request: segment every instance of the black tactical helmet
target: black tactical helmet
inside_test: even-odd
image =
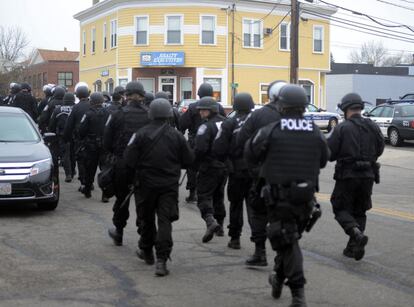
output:
[[[111,96],[107,91],[103,91],[102,94],[104,96],[105,102],[107,102],[111,101]]]
[[[21,90],[25,90],[29,92],[31,91],[31,87],[28,83],[24,82],[25,83],[21,83],[20,88],[21,86]]]
[[[364,107],[364,103],[360,95],[356,93],[349,93],[343,97],[340,104],[338,104],[338,106],[344,113],[350,107],[360,107],[362,110]]]
[[[125,88],[122,86],[119,86],[115,87],[115,88],[113,93],[116,94],[114,93],[118,94],[123,95],[125,94]]]
[[[66,92],[65,88],[64,88],[60,86],[56,86],[56,87],[52,89],[53,97],[54,98],[59,99],[63,99],[64,96]]]
[[[150,106],[151,103],[155,98],[153,94],[149,92],[148,92],[144,94],[146,95],[145,96],[144,103],[145,105]]]
[[[158,119],[165,119],[173,117],[173,112],[172,107],[170,103],[167,99],[162,98],[159,98],[155,99],[151,102],[149,111],[148,115],[151,120]]]
[[[45,94],[45,95],[49,97],[50,96],[52,96],[52,92],[53,86],[51,84],[47,84],[43,86],[43,91]]]
[[[268,89],[268,95],[270,102],[276,102],[278,99],[281,88],[287,84],[286,81],[280,80],[276,80],[269,84]]]
[[[235,96],[234,101],[233,109],[236,111],[246,112],[250,112],[254,107],[254,104],[252,96],[248,93],[240,93]]]
[[[80,99],[87,98],[89,97],[90,91],[88,86],[87,83],[83,82],[79,82],[75,87],[75,92],[76,96]]]
[[[204,97],[212,97],[213,95],[213,88],[210,84],[206,83],[203,83],[199,88],[197,94],[200,98],[200,99]]]
[[[216,100],[212,97],[207,96],[200,99],[197,104],[197,109],[200,110],[209,110],[214,113],[218,113],[218,106]]]
[[[11,83],[10,86],[10,91],[12,94],[16,94],[20,92],[21,88],[21,85],[18,83]]]
[[[277,103],[281,108],[290,108],[305,107],[309,104],[307,96],[305,91],[301,86],[293,84],[286,84],[280,89],[278,98]]]
[[[105,100],[103,94],[99,92],[95,92],[90,95],[90,102],[93,106],[94,105],[102,104],[104,101]]]
[[[160,91],[155,94],[155,99],[162,98],[168,100],[169,100],[169,95],[168,93],[163,91]]]
[[[143,97],[145,96],[145,91],[143,86],[140,82],[136,81],[130,81],[126,86],[125,95],[127,96],[135,94],[137,94]]]
[[[71,93],[67,92],[67,94],[66,92],[63,98],[63,102],[69,104],[74,104],[75,102],[75,97],[73,93]]]

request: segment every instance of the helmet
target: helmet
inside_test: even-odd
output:
[[[161,91],[159,93],[158,91],[155,95],[155,99],[159,98],[163,98],[164,99],[169,100],[169,94],[167,92]]]
[[[364,107],[364,103],[360,95],[356,93],[349,93],[343,97],[340,104],[338,104],[338,107],[344,112],[346,112],[347,109],[352,106],[354,107],[358,107],[359,106],[362,110]]]
[[[21,85],[18,83],[11,83],[10,86],[10,92],[13,94],[18,94],[16,93],[20,92],[21,88]]]
[[[104,91],[105,92],[102,92],[103,97],[104,95],[105,102],[107,102],[111,101],[111,96],[108,92]]]
[[[90,93],[89,88],[87,83],[83,82],[80,82],[76,84],[75,88],[75,92],[76,96],[80,99],[84,98],[88,98]]]
[[[158,98],[156,99],[155,99],[151,102],[149,111],[148,115],[150,119],[165,119],[173,117],[173,111],[172,107],[170,103],[167,99],[162,98]]]
[[[285,81],[281,80],[276,80],[269,84],[268,89],[268,95],[270,102],[275,102],[278,100],[280,91],[283,86],[287,85],[287,83]]]
[[[47,84],[43,86],[43,92],[44,92],[46,96],[51,96],[52,94],[52,90],[53,86],[51,84]]]
[[[64,96],[66,92],[65,88],[64,88],[60,86],[56,86],[56,87],[52,89],[52,93],[54,98],[59,99],[63,99]]]
[[[71,93],[67,92],[67,94],[66,92],[63,98],[63,101],[64,103],[73,104],[75,103],[75,97],[73,93]]]
[[[148,106],[150,106],[151,103],[155,98],[153,94],[149,92],[147,92],[146,94],[145,92],[145,97],[144,104]]]
[[[25,90],[29,92],[31,91],[31,86],[27,83],[21,83],[21,90]]]
[[[279,92],[277,103],[281,108],[288,108],[305,107],[309,104],[306,92],[301,86],[293,84],[287,84],[282,87],[281,88]]]
[[[218,108],[216,100],[212,97],[207,96],[202,98],[198,101],[196,108],[199,110],[209,110],[212,112],[216,113],[218,112]]]
[[[145,93],[144,87],[143,86],[140,82],[136,81],[132,81],[128,83],[126,87],[125,94],[128,96],[133,94],[137,94],[144,97]]]
[[[123,95],[125,94],[125,88],[122,86],[119,86],[115,87],[115,88],[113,93],[116,94],[114,93],[118,94]]]
[[[105,100],[103,94],[99,92],[96,92],[90,95],[90,102],[93,106],[94,105],[102,104],[104,101]]]
[[[199,88],[197,94],[200,98],[200,99],[207,96],[212,97],[213,95],[213,88],[210,84],[206,83],[203,83]]]
[[[252,96],[248,93],[240,93],[235,96],[234,101],[233,109],[236,111],[249,112],[254,108],[254,104]]]

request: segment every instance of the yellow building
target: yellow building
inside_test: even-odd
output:
[[[213,85],[216,98],[224,104],[230,104],[232,88],[232,67],[234,67],[234,87],[239,92],[250,92],[256,103],[267,103],[266,86],[275,79],[289,80],[290,46],[290,1],[282,0],[274,1],[238,0],[233,11],[233,1],[206,0],[198,1],[181,0],[169,1],[151,1],[105,0],[74,16],[80,23],[80,80],[86,82],[97,91],[106,90],[111,92],[116,85],[123,85],[132,80],[140,80],[147,91],[154,92],[161,90],[170,92],[173,101],[191,98],[196,98],[196,90],[201,83],[208,82]],[[300,83],[307,91],[311,102],[321,107],[325,107],[325,73],[330,70],[329,29],[329,21],[302,13],[299,28],[300,33],[299,42],[299,75]],[[308,4],[300,4],[309,10],[326,15],[332,15],[335,11],[327,6]],[[233,27],[234,25],[234,50],[232,47]],[[234,66],[231,63],[234,54]]]

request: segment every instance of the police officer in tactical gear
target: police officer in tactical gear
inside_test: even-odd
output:
[[[50,119],[56,107],[62,106],[63,102],[63,98],[66,92],[65,88],[61,86],[56,86],[51,90],[52,94],[52,97],[49,102],[43,110],[39,117],[39,126],[42,127],[48,127],[49,125]]]
[[[314,194],[318,189],[318,180],[320,169],[326,166],[328,159],[329,151],[325,138],[317,126],[311,121],[303,117],[308,100],[304,89],[296,85],[285,85],[279,91],[277,106],[281,114],[281,119],[260,129],[254,137],[248,140],[245,150],[246,158],[253,163],[261,163],[260,176],[265,179],[266,185],[262,190],[265,200],[268,217],[267,235],[273,248],[276,252],[274,271],[269,277],[269,281],[272,287],[272,296],[277,299],[280,297],[284,281],[290,287],[292,295],[292,302],[291,306],[298,307],[306,306],[304,291],[305,280],[303,270],[303,258],[298,242],[303,232],[307,226],[314,211],[315,201]]]
[[[74,148],[73,139],[68,142],[64,139],[64,129],[68,118],[70,114],[75,103],[75,98],[74,94],[70,93],[65,93],[63,100],[63,105],[56,107],[51,117],[49,124],[48,131],[55,133],[58,138],[60,156],[63,162],[63,167],[66,175],[65,182],[71,182],[75,174],[76,161],[75,160]]]
[[[16,94],[12,103],[10,104],[11,106],[20,108],[30,115],[32,119],[36,122],[37,122],[38,113],[37,108],[37,101],[34,96],[32,96],[31,92],[31,88],[29,84],[27,83],[22,83],[20,92]]]
[[[226,118],[219,114],[215,98],[206,96],[202,98],[197,104],[197,109],[199,110],[201,118],[205,121],[199,128],[195,140],[195,145],[194,149],[196,157],[196,162],[199,166],[197,180],[197,191],[198,195],[197,204],[203,219],[206,223],[206,232],[202,239],[203,243],[209,242],[215,234],[219,236],[224,236],[223,224],[226,213],[224,203],[224,190],[227,179],[227,173],[226,164],[218,159],[212,149],[213,142],[219,130],[221,124]]]
[[[76,160],[78,169],[79,177],[78,177],[81,183],[79,190],[81,192],[83,191],[85,183],[85,168],[83,158],[81,152],[84,147],[83,142],[80,137],[79,132],[79,126],[84,114],[89,110],[90,106],[89,99],[90,91],[88,85],[84,82],[79,82],[75,87],[75,95],[78,97],[79,101],[73,108],[67,120],[64,131],[64,138],[66,142],[71,142],[73,139]]]
[[[125,160],[128,167],[136,171],[139,184],[137,194],[136,204],[142,214],[141,229],[141,236],[137,253],[140,258],[150,265],[154,263],[153,247],[155,246],[157,260],[155,274],[159,276],[164,276],[169,274],[166,263],[171,253],[173,244],[171,223],[178,220],[178,194],[181,169],[190,165],[194,159],[194,155],[182,134],[170,126],[168,121],[174,115],[169,101],[160,97],[151,103],[149,113],[151,123],[141,129],[133,135],[125,152]],[[158,228],[155,223],[157,215]]]
[[[197,108],[198,102],[191,104],[186,112],[180,116],[179,123],[179,127],[183,134],[188,130],[188,141],[191,148],[194,148],[195,144],[195,139],[199,126],[202,124],[203,120],[200,116],[199,112]],[[189,190],[189,196],[185,198],[187,202],[193,202],[197,201],[197,195],[196,190],[197,184],[196,180],[197,176],[197,165],[193,165],[191,168],[187,169],[187,182],[186,189]],[[197,94],[201,100],[204,97],[213,97],[213,87],[207,83],[203,83],[199,88]],[[220,103],[215,103],[218,108],[218,113],[223,116],[226,116],[223,108]]]
[[[267,218],[266,207],[261,196],[261,190],[264,184],[264,180],[259,175],[259,167],[256,165],[249,165],[250,174],[252,178],[252,186],[247,204],[248,208],[247,212],[250,223],[251,231],[251,241],[255,243],[255,251],[253,255],[246,260],[246,265],[253,266],[267,266],[266,247],[266,232]],[[249,114],[239,132],[237,136],[237,142],[238,146],[243,147],[249,138],[253,137],[257,132],[261,128],[280,119],[280,113],[276,105],[279,97],[279,93],[281,88],[286,85],[285,81],[278,80],[271,83],[268,88],[268,95],[270,102],[260,109]]]
[[[127,105],[120,110],[109,117],[105,127],[104,140],[104,147],[113,157],[115,165],[114,183],[116,200],[113,207],[113,223],[115,227],[108,230],[108,234],[113,240],[115,245],[119,246],[122,245],[123,231],[127,223],[129,216],[129,202],[126,198],[130,191],[128,186],[133,184],[133,175],[127,169],[123,156],[126,147],[133,134],[150,122],[148,115],[148,109],[144,104],[145,91],[143,86],[140,82],[132,81],[127,84],[125,93],[127,101]]]
[[[170,125],[175,128],[179,130],[179,123],[180,115],[178,109],[171,104],[171,102],[169,103],[172,105],[173,117],[169,119]],[[160,98],[165,99],[169,101],[170,94],[166,92],[160,91],[155,94],[155,99]]]
[[[13,104],[15,97],[21,90],[21,86],[19,83],[12,82],[9,86],[9,95],[4,98],[3,99],[2,104],[6,106],[9,106]]]
[[[51,84],[47,84],[43,86],[43,89],[44,97],[41,101],[38,106],[38,114],[41,114],[43,110],[50,101],[52,99],[53,93],[52,95],[52,90],[54,86]]]
[[[240,249],[240,240],[243,224],[243,201],[248,201],[248,197],[252,182],[248,172],[248,167],[243,157],[243,153],[244,147],[237,144],[237,136],[247,117],[255,106],[251,95],[247,93],[240,93],[235,96],[233,110],[237,113],[234,117],[226,119],[222,124],[218,134],[213,145],[213,153],[222,161],[229,159],[229,180],[227,188],[227,192],[230,203],[230,210],[229,236],[232,238],[228,244],[228,248]]]
[[[149,109],[149,107],[151,103],[155,98],[154,94],[153,94],[149,92],[148,92],[146,93],[145,94],[145,98],[144,103]]]
[[[363,118],[361,114],[364,104],[360,96],[354,92],[344,96],[338,107],[344,112],[345,121],[336,127],[328,141],[331,154],[330,161],[337,161],[334,178],[336,182],[331,201],[335,218],[349,237],[348,244],[342,253],[347,257],[353,258],[358,261],[363,258],[368,238],[364,233],[366,226],[366,211],[372,208],[371,196],[374,182],[379,183],[379,165],[377,161],[384,151],[384,140],[381,132],[377,125],[369,119]]]
[[[82,117],[79,127],[79,137],[83,140],[84,146],[85,186],[82,192],[86,198],[90,198],[92,187],[97,169],[98,165],[102,170],[102,168],[106,162],[107,154],[103,147],[103,137],[104,129],[110,113],[107,109],[103,107],[104,97],[101,93],[96,92],[90,95],[90,108]],[[107,203],[108,201],[103,194],[102,201]]]
[[[125,89],[121,86],[117,86],[114,90],[113,94],[112,95],[112,100],[111,104],[107,107],[109,112],[112,114],[120,110],[124,104],[124,99]]]

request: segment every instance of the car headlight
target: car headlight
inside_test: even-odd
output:
[[[50,171],[52,167],[52,159],[49,158],[49,159],[42,160],[33,165],[30,172],[30,176],[34,176],[44,172]]]

